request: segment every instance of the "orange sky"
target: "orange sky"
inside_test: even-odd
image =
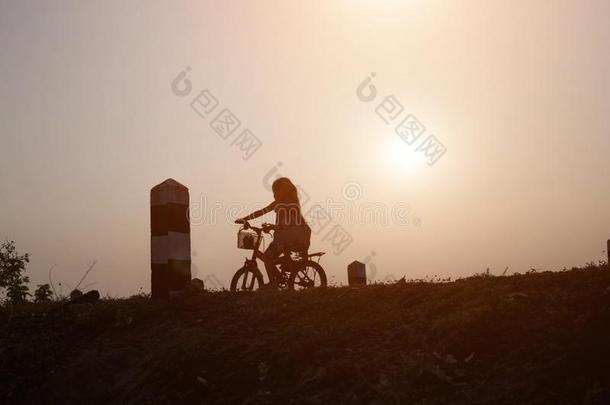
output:
[[[603,1],[352,1],[82,2],[0,1],[0,81],[0,237],[16,240],[19,249],[33,254],[28,271],[34,284],[48,282],[47,269],[56,263],[55,280],[74,285],[94,258],[99,261],[88,280],[104,293],[125,296],[150,287],[149,188],[171,176],[189,187],[194,209],[215,207],[223,216],[200,215],[192,228],[193,275],[204,278],[213,274],[225,287],[247,252],[236,250],[236,227],[225,218],[272,200],[264,178],[281,161],[278,172],[291,178],[311,196],[303,211],[318,202],[334,208],[332,226],[341,225],[354,241],[336,256],[324,230],[312,238],[312,249],[330,252],[322,259],[331,281],[346,282],[345,265],[371,256],[377,280],[386,277],[465,276],[491,268],[492,273],[526,271],[530,268],[557,269],[603,258],[610,222],[609,154],[610,59],[606,44],[610,34],[610,3]],[[196,93],[208,88],[223,108],[228,108],[263,144],[247,161],[230,139],[224,141],[189,105]],[[432,166],[376,114],[378,103],[391,94],[404,108],[403,115],[414,114],[448,151]],[[181,98],[172,92],[172,80],[189,65],[192,93]],[[356,88],[372,71],[378,98],[367,103],[356,97]],[[388,213],[388,219],[349,220],[347,212],[374,208]]]

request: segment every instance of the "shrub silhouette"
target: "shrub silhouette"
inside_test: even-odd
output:
[[[38,285],[37,288],[34,293],[34,300],[36,303],[47,302],[51,301],[52,292],[49,284],[41,284],[43,285]]]
[[[30,295],[28,287],[26,285],[29,281],[29,277],[25,276],[24,274],[27,263],[29,263],[29,254],[25,254],[21,255],[17,252],[14,241],[5,241],[0,247],[0,288],[6,289],[6,295],[10,302],[14,304],[19,304],[25,302],[28,295]]]

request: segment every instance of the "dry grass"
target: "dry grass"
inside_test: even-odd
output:
[[[11,403],[179,403],[238,403],[255,404],[278,403],[342,404],[541,403],[610,403],[610,272],[607,266],[589,266],[584,269],[500,277],[482,275],[449,283],[410,283],[354,289],[338,288],[300,293],[272,292],[238,295],[226,292],[206,293],[167,303],[152,302],[143,296],[77,306],[29,305],[9,313],[5,308],[0,314],[0,397]]]

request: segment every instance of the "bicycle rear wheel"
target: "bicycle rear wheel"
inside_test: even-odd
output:
[[[245,266],[237,271],[233,277],[231,283],[231,292],[249,291],[253,291],[259,289],[263,284],[263,277],[257,267]]]
[[[299,290],[315,288],[325,288],[327,285],[327,279],[323,268],[319,263],[312,261],[306,261],[305,263],[299,264],[295,264],[295,269],[291,272],[288,284],[288,288],[291,290]]]

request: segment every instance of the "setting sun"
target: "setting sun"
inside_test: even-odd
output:
[[[389,166],[390,170],[396,170],[400,173],[414,173],[426,167],[426,157],[421,153],[416,153],[413,147],[409,146],[398,136],[389,134],[384,143],[384,155],[383,157],[386,161],[386,165]]]

